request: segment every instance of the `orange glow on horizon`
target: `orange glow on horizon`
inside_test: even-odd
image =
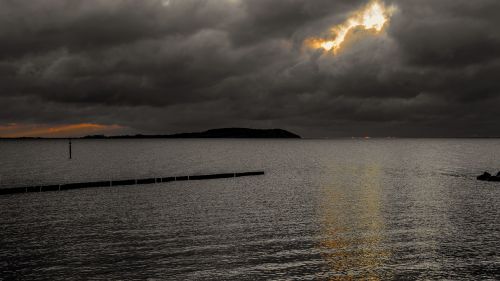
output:
[[[330,30],[334,38],[310,38],[305,41],[305,44],[311,48],[318,49],[322,48],[327,51],[333,51],[334,54],[340,49],[347,36],[352,29],[359,27],[361,27],[366,30],[370,30],[376,33],[381,32],[388,22],[395,10],[394,6],[387,7],[386,5],[378,0],[373,0],[363,8],[355,12],[342,24],[332,27]]]
[[[90,123],[72,124],[59,125],[55,126],[35,124],[17,124],[13,123],[5,126],[0,126],[0,137],[8,138],[27,137],[67,137],[84,136],[84,135],[101,133],[123,129],[124,127],[117,125],[106,125]]]

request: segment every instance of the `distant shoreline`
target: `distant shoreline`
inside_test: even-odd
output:
[[[253,139],[257,140],[272,139],[284,139],[307,140],[364,140],[368,141],[373,140],[407,140],[411,139],[420,140],[437,140],[441,139],[445,140],[460,139],[464,140],[468,139],[475,140],[487,140],[500,139],[500,137],[373,137],[369,138],[359,137],[342,137],[320,138],[315,137],[309,138],[305,137],[295,138],[269,137],[165,137],[161,135],[158,136],[154,135],[140,135],[140,137],[132,136],[114,136],[96,137],[92,136],[78,137],[20,137],[10,138],[0,137],[0,141],[19,140],[69,140],[67,139],[75,140],[118,140],[122,139],[127,140],[164,139],[180,140],[185,139],[198,139],[202,140],[211,139]]]
[[[131,135],[105,136],[107,135],[90,135],[82,137],[27,137],[5,138],[0,137],[3,140],[27,140],[60,139],[214,139],[218,138],[237,139],[301,139],[302,137],[298,135],[282,129],[260,129],[238,128],[222,128],[220,129],[213,129],[202,132],[183,133],[160,135],[145,135],[141,134]]]

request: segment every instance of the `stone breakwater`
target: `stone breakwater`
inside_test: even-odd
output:
[[[127,179],[102,181],[71,183],[47,185],[39,185],[19,187],[0,189],[0,195],[23,193],[43,192],[54,191],[60,191],[76,189],[104,187],[123,186],[134,185],[163,183],[168,182],[179,181],[204,180],[230,178],[264,175],[264,171],[255,171],[251,172],[229,173],[199,175],[183,176],[178,176],[158,177],[134,179]]]

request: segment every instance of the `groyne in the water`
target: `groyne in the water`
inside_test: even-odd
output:
[[[256,171],[252,172],[228,173],[210,174],[202,175],[180,176],[159,177],[147,178],[114,180],[104,181],[84,182],[59,184],[45,185],[37,185],[21,187],[7,188],[0,189],[0,195],[23,193],[43,192],[54,191],[60,191],[76,189],[104,187],[123,186],[148,184],[152,184],[170,182],[179,181],[204,180],[230,178],[264,175],[264,171]]]

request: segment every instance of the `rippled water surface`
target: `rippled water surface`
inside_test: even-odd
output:
[[[365,140],[74,140],[73,145],[73,160],[67,160],[67,142],[59,140],[15,141],[0,141],[0,187],[128,178],[264,170],[264,176],[217,180],[176,182],[158,184],[0,196],[0,279],[47,280],[93,279],[182,280],[357,280],[396,280],[445,279],[451,280],[500,279],[500,183],[477,182],[475,176],[486,170],[493,172],[500,170],[500,140],[413,140],[409,139]]]

